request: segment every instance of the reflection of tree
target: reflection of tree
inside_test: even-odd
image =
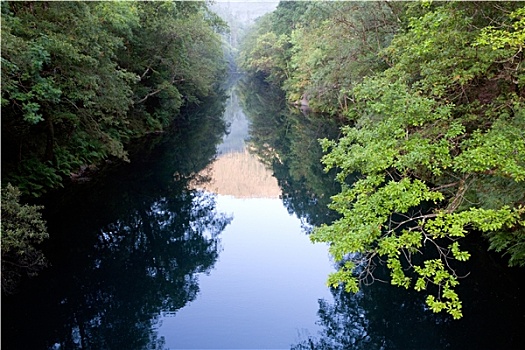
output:
[[[290,141],[290,152],[286,157],[286,161],[282,164],[288,168],[289,176],[280,180],[283,192],[287,194],[283,199],[289,211],[293,211],[300,217],[305,217],[310,225],[318,225],[331,221],[336,217],[336,213],[327,209],[331,196],[340,190],[340,186],[334,179],[334,173],[326,174],[320,161],[322,154],[322,150],[318,142],[319,138],[337,135],[337,128],[334,122],[320,115],[304,114],[296,110],[288,114],[291,124],[289,135]]]
[[[240,101],[244,111],[250,122],[250,142],[255,147],[259,156],[270,166],[279,159],[276,155],[277,150],[288,150],[288,141],[286,137],[288,122],[286,116],[286,106],[283,93],[274,87],[255,78],[247,78],[240,81],[238,90]]]
[[[68,310],[65,322],[61,327],[64,338],[57,340],[66,348],[72,348],[74,329],[79,329],[79,336],[83,347],[102,349],[142,349],[151,341],[152,320],[160,312],[174,312],[196,297],[198,290],[196,273],[209,271],[218,257],[218,235],[228,222],[227,218],[216,213],[214,207],[214,198],[206,194],[194,192],[152,202],[149,208],[140,206],[128,216],[103,228],[93,249],[88,252],[91,256],[79,263],[84,263],[82,271],[76,270],[70,281],[72,285],[81,286],[82,292],[78,294],[71,293],[61,307]]]
[[[45,248],[45,253],[52,266],[35,279],[27,282],[20,294],[4,299],[2,315],[4,319],[2,343],[4,349],[30,348],[35,349],[141,349],[162,347],[162,339],[156,339],[154,328],[160,312],[174,312],[196,297],[198,290],[197,273],[210,271],[219,255],[219,234],[229,222],[229,218],[216,212],[214,195],[186,189],[189,182],[215,156],[215,145],[222,138],[225,128],[220,116],[222,104],[211,101],[207,105],[215,108],[190,112],[174,129],[171,135],[147,142],[157,146],[144,150],[135,156],[131,163],[109,171],[105,179],[75,187],[55,201],[46,205],[51,238]]]
[[[445,333],[448,327],[447,318],[424,310],[425,306],[423,295],[413,292],[410,298],[406,298],[406,291],[387,284],[376,283],[363,289],[357,294],[346,293],[343,288],[332,289],[334,300],[333,304],[323,300],[319,300],[318,324],[323,327],[318,336],[313,336],[298,343],[291,349],[298,350],[315,349],[319,350],[358,349],[417,349],[436,348],[443,349],[449,346]]]
[[[339,192],[339,185],[333,179],[333,175],[324,173],[320,159],[323,153],[317,139],[324,137],[335,137],[339,131],[333,120],[317,115],[302,113],[298,110],[292,110],[285,104],[282,92],[256,78],[251,78],[243,81],[239,90],[244,109],[251,123],[251,144],[255,152],[273,170],[283,194],[283,202],[290,212],[295,212],[297,216],[301,218],[311,225],[317,225],[331,220],[335,214],[327,209],[331,194]]]
[[[369,322],[366,316],[366,312],[360,304],[363,297],[362,293],[354,295],[349,295],[340,288],[336,290],[332,290],[334,297],[334,304],[331,304],[325,300],[319,300],[319,319],[318,324],[323,327],[319,338],[315,337],[311,337],[292,347],[293,350],[319,349],[333,350],[340,349],[380,349],[382,344],[380,340],[372,340],[368,334]]]

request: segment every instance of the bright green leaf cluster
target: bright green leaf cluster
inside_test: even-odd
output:
[[[352,117],[356,124],[342,128],[343,136],[338,141],[322,140],[321,144],[327,153],[322,160],[328,169],[339,169],[338,179],[343,183],[355,172],[365,177],[347,186],[341,194],[334,197],[332,207],[343,215],[342,219],[316,231],[313,240],[329,241],[337,259],[356,252],[372,257],[376,255],[385,258],[391,273],[391,283],[406,288],[412,287],[419,291],[428,290],[428,284],[439,286],[439,295],[428,295],[427,303],[434,312],[445,310],[455,318],[461,318],[461,303],[454,289],[459,282],[448,260],[467,261],[471,254],[461,249],[458,241],[473,229],[488,233],[494,250],[509,249],[511,241],[523,240],[523,236],[501,234],[519,228],[524,210],[514,207],[484,208],[482,203],[467,205],[464,198],[475,195],[479,176],[507,178],[517,184],[523,181],[525,152],[525,130],[520,98],[503,90],[493,97],[493,110],[466,104],[462,97],[464,86],[487,72],[495,55],[488,50],[481,62],[474,60],[472,43],[475,32],[470,30],[462,32],[460,28],[469,28],[471,20],[467,20],[463,9],[459,10],[453,5],[444,5],[420,18],[412,18],[409,32],[398,36],[387,50],[396,62],[392,68],[365,81],[353,89],[354,101]],[[453,50],[467,50],[458,70],[449,47],[443,51],[454,32],[465,46]],[[422,254],[429,245],[437,248],[438,258],[423,261],[422,265],[413,264],[412,255]],[[512,253],[511,263],[524,256],[523,250],[517,249]],[[430,203],[444,208],[425,212],[422,207]],[[418,81],[407,84],[407,79],[412,74],[421,76]],[[410,270],[418,277],[412,281]],[[440,246],[447,240],[452,241],[446,246]],[[524,247],[521,242],[511,247]],[[330,232],[330,237],[323,236],[323,232]],[[457,90],[459,98],[453,96]]]

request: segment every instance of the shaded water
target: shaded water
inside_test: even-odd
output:
[[[462,282],[460,290],[465,316],[459,321],[431,313],[425,306],[422,294],[379,283],[366,287],[355,296],[325,286],[327,274],[334,269],[325,246],[310,244],[307,233],[311,226],[331,221],[334,214],[326,209],[329,197],[339,189],[331,176],[323,173],[319,160],[321,153],[316,140],[324,135],[337,136],[337,127],[318,116],[291,113],[281,101],[279,94],[263,86],[248,82],[239,86],[237,93],[228,102],[224,113],[221,101],[209,101],[205,109],[191,111],[168,136],[146,141],[130,164],[116,167],[82,186],[75,186],[55,196],[46,212],[52,237],[43,247],[51,265],[36,278],[23,282],[19,293],[2,299],[2,349],[417,349],[517,349],[525,342],[524,272],[519,269],[508,269],[498,256],[486,253],[486,245],[475,236],[469,241],[472,258],[464,272],[471,275]],[[230,123],[230,134],[223,138],[224,120]]]

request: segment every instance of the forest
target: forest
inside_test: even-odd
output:
[[[470,253],[461,246],[465,237],[475,235],[488,242],[488,249],[500,253],[510,266],[525,266],[525,78],[523,65],[525,36],[525,4],[521,2],[385,2],[281,2],[275,11],[260,18],[249,34],[243,40],[238,60],[240,65],[248,74],[282,90],[289,104],[296,105],[341,123],[339,137],[319,140],[324,152],[322,162],[326,171],[336,171],[341,190],[331,198],[330,208],[340,214],[340,218],[316,228],[311,236],[312,241],[329,243],[331,253],[339,263],[338,271],[330,275],[328,282],[333,288],[343,284],[347,292],[355,292],[364,285],[380,279],[373,271],[383,264],[390,270],[389,282],[393,285],[426,293],[426,303],[433,312],[444,311],[456,318],[462,318],[462,304],[456,288],[463,277],[460,264],[469,259]]]
[[[166,132],[170,126],[190,124],[182,111],[220,93],[220,86],[227,70],[221,34],[227,30],[226,24],[202,2],[87,2],[1,2],[2,33],[1,51],[2,165],[2,290],[10,292],[21,275],[37,273],[45,264],[45,258],[36,246],[49,236],[41,213],[42,207],[26,204],[69,183],[86,181],[100,169],[109,164],[129,161],[129,149],[144,136]],[[204,127],[208,122],[200,121]]]

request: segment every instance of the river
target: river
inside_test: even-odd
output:
[[[521,269],[506,269],[504,260],[493,254],[487,254],[484,242],[474,236],[469,242],[472,258],[464,272],[468,273],[459,290],[464,306],[464,318],[456,322],[444,314],[434,314],[425,307],[424,295],[377,282],[354,295],[326,287],[326,276],[336,268],[323,244],[311,244],[308,235],[313,226],[332,220],[335,214],[326,208],[330,196],[339,190],[332,174],[325,174],[319,162],[321,152],[316,140],[323,136],[337,137],[337,126],[321,117],[288,110],[279,94],[260,84],[245,82],[237,85],[226,102],[211,100],[199,109],[190,110],[172,131],[160,137],[152,137],[137,145],[130,164],[113,165],[84,184],[78,184],[54,195],[45,212],[51,237],[42,248],[50,265],[36,277],[23,281],[19,293],[2,299],[2,349],[405,349],[516,349],[525,343],[525,302],[523,298],[525,274]]]

